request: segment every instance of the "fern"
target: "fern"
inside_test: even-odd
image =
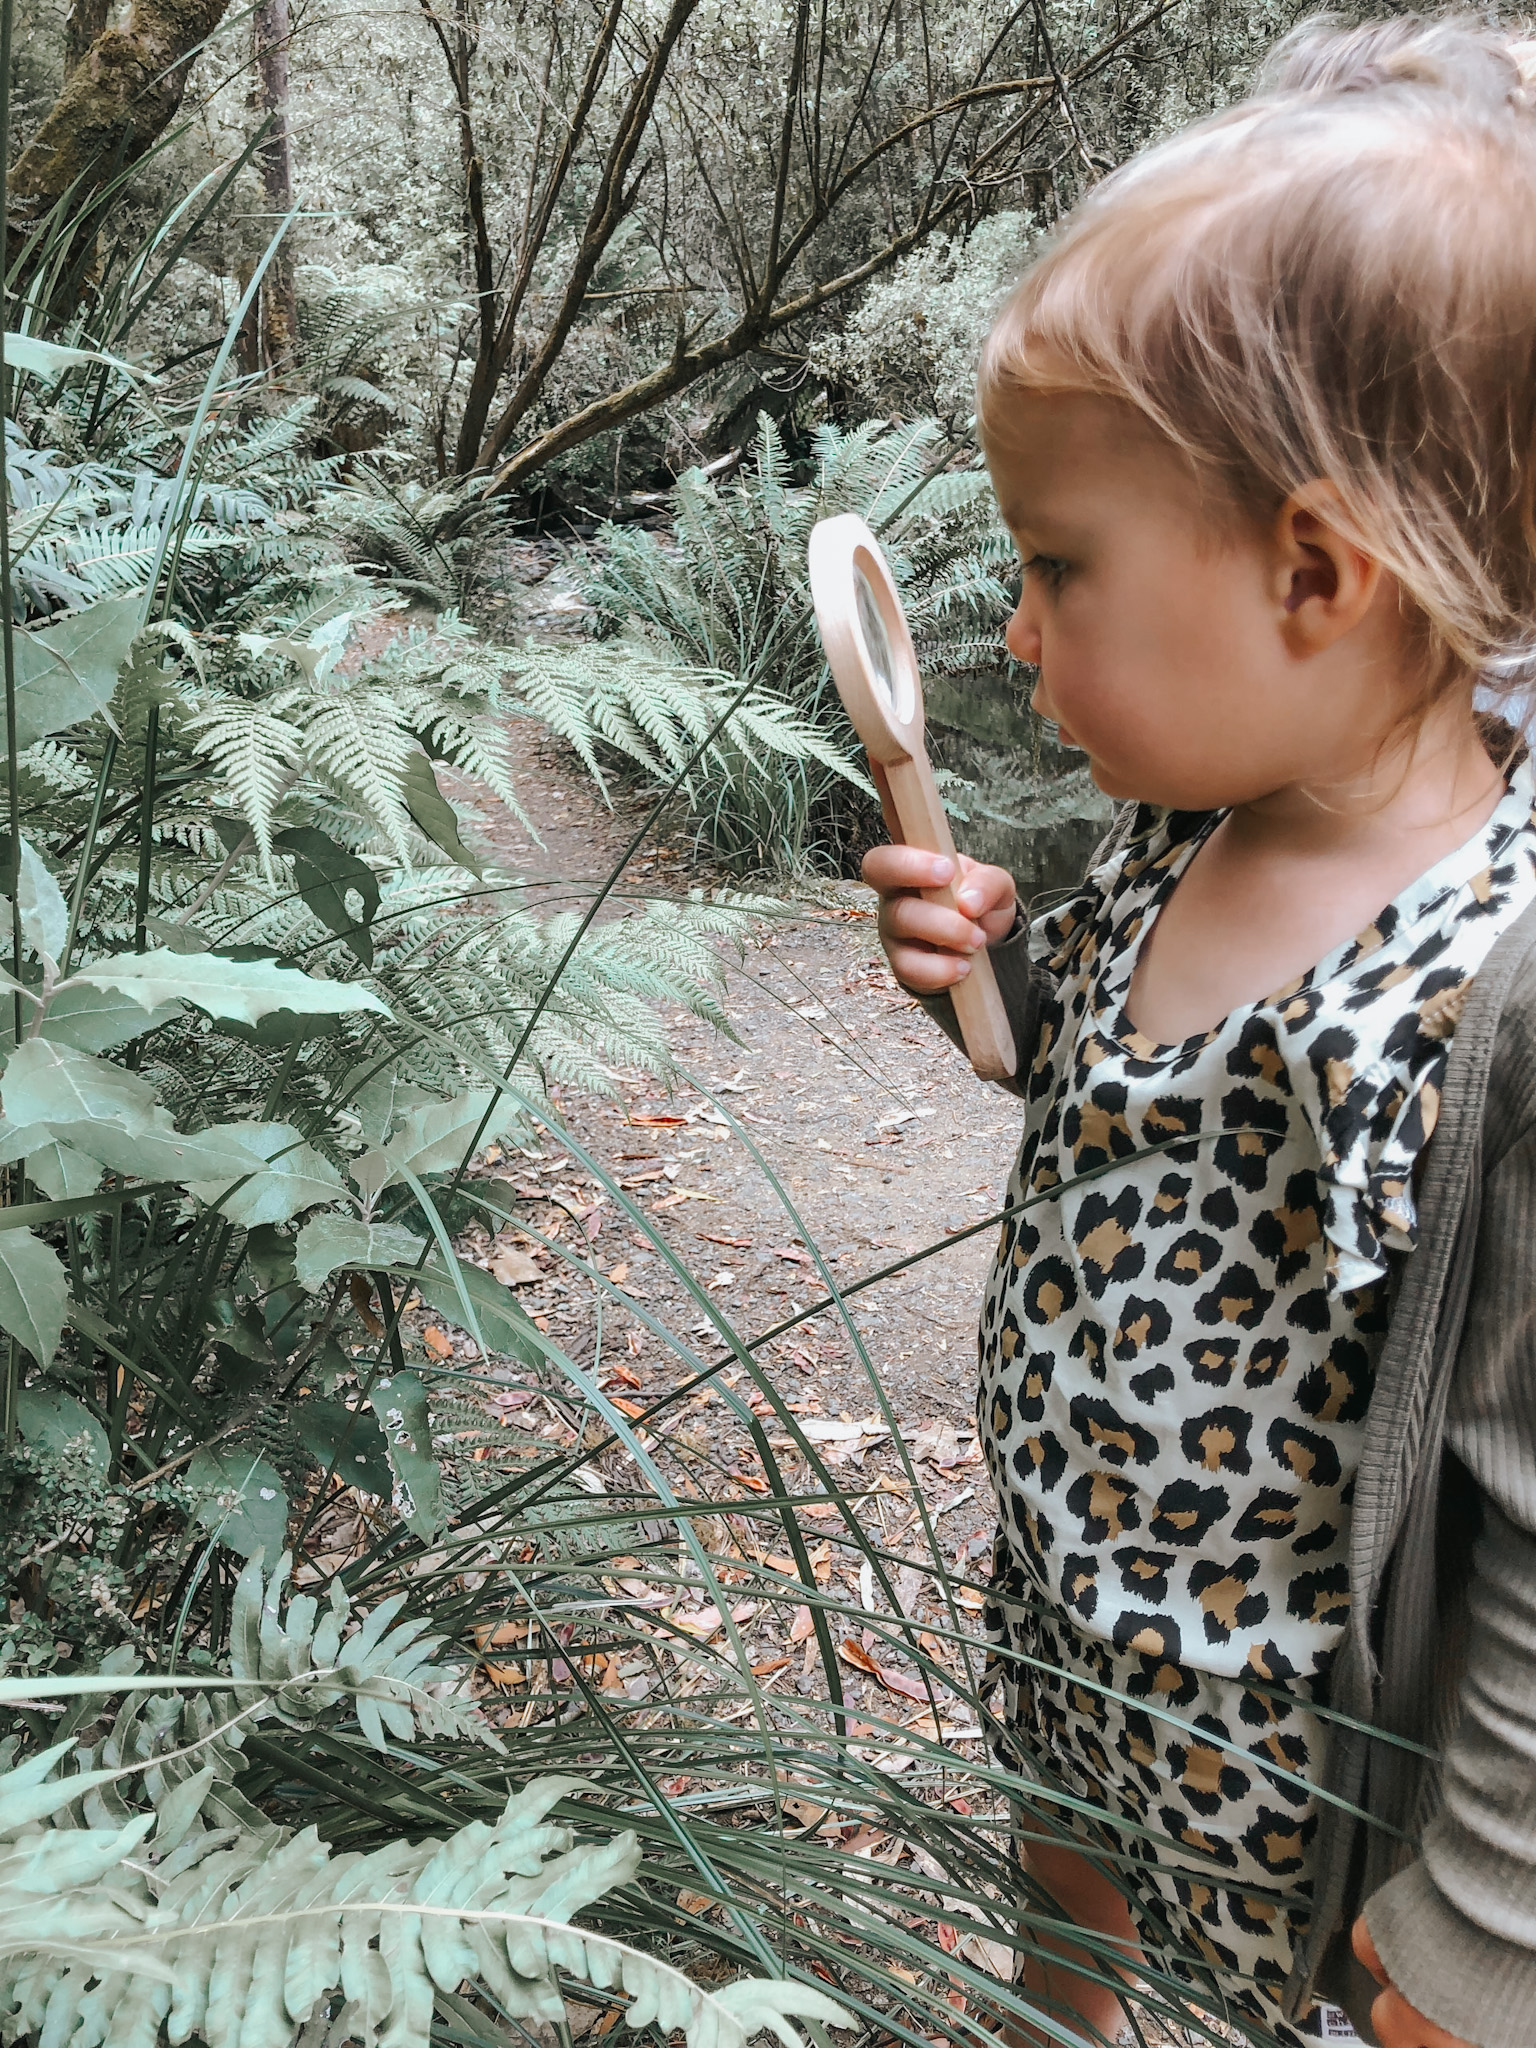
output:
[[[684,786],[695,838],[713,857],[746,869],[840,863],[878,815],[873,789],[855,766],[857,746],[829,683],[814,622],[804,558],[811,528],[820,517],[859,511],[880,534],[905,601],[921,662],[949,672],[1003,664],[1002,627],[1011,605],[1012,548],[996,517],[984,471],[957,458],[937,421],[816,431],[812,480],[796,483],[778,429],[763,417],[752,472],[726,487],[690,471],[671,493],[672,531],[665,539],[631,527],[609,527],[586,562],[583,590],[597,621],[597,644],[523,649],[514,675],[520,704],[572,747],[606,793],[606,773],[618,765],[654,781],[672,781],[728,705],[741,701]]]
[[[196,1796],[166,1801],[118,1830],[68,1825],[72,1779],[44,1779],[64,1745],[0,1777],[0,2015],[6,2040],[34,2036],[83,2048],[153,2048],[164,2026],[173,2044],[195,2037],[213,2048],[308,2048],[351,2041],[426,2048],[439,2000],[457,2005],[467,1979],[509,2020],[564,2021],[561,1976],[623,1995],[631,2029],[681,2030],[690,2048],[742,2048],[751,2034],[769,2028],[790,2048],[798,2048],[795,2016],[847,2027],[852,2019],[822,1992],[799,1982],[747,1979],[713,1990],[609,1937],[571,1926],[572,1917],[636,1876],[641,1849],[631,1833],[586,1846],[546,1816],[580,1781],[545,1777],[509,1797],[498,1820],[368,1853],[333,1853],[312,1828],[296,1834],[223,1828],[187,1838],[200,1819]]]
[[[497,1820],[364,1853],[334,1851],[314,1831],[279,1828],[239,1791],[242,1747],[253,1724],[273,1717],[302,1732],[335,1719],[336,1704],[350,1701],[377,1748],[421,1734],[489,1734],[474,1709],[433,1695],[422,1622],[395,1623],[401,1597],[377,1609],[348,1635],[349,1601],[335,1581],[325,1618],[307,1595],[280,1611],[287,1557],[264,1586],[259,1558],[247,1565],[234,1594],[230,1691],[136,1691],[97,1743],[79,1750],[68,1717],[64,1740],[0,1774],[0,2038],[71,2042],[74,2048],[154,2048],[163,2028],[173,2044],[195,2037],[213,2048],[307,2048],[356,2041],[425,2048],[439,2002],[456,2012],[466,1980],[506,2019],[563,2022],[562,1978],[621,1995],[630,2028],[681,2030],[690,2048],[742,2048],[750,2034],[769,2027],[788,2048],[800,2048],[791,2017],[850,2025],[840,2007],[810,1985],[750,1978],[710,1990],[610,1937],[571,1925],[573,1917],[637,1876],[641,1849],[632,1833],[583,1844],[550,1811],[585,1786],[572,1777],[542,1777],[509,1796]],[[117,1654],[94,1687],[107,1694],[127,1683],[131,1658]]]

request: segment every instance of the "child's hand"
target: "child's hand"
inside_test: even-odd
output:
[[[944,885],[955,877],[951,860],[898,843],[872,849],[863,860],[863,879],[880,894],[879,935],[894,974],[907,987],[924,994],[946,990],[969,974],[971,955],[1008,934],[1016,917],[1015,881],[1001,868],[982,865],[958,855],[961,912],[924,899],[917,891]]]
[[[1405,1998],[1393,1987],[1376,1949],[1365,1920],[1362,1916],[1354,1923],[1353,1948],[1358,1959],[1385,1988],[1372,2005],[1371,2022],[1381,2048],[1474,2048],[1471,2044],[1441,2028],[1408,2004]]]

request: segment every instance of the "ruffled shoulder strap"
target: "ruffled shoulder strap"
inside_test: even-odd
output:
[[[1207,827],[1211,814],[1176,811],[1142,802],[1136,806],[1127,828],[1112,832],[1082,885],[1067,900],[1035,921],[1030,928],[1030,956],[1059,979],[1065,977],[1096,955],[1125,912],[1131,893],[1151,892],[1160,881],[1163,867],[1193,838]]]

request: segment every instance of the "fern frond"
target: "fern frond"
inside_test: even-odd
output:
[[[281,713],[292,693],[279,692],[262,702],[222,695],[186,722],[188,732],[196,735],[251,828],[263,867],[270,871],[275,810],[303,757],[297,734]]]

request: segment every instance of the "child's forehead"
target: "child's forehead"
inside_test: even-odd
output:
[[[1188,466],[1172,444],[1129,401],[1098,393],[1055,386],[1041,389],[1015,388],[990,407],[982,429],[984,450],[1001,512],[1010,527],[1026,526],[1034,519],[1083,513],[1102,497],[1117,498],[1130,488],[1162,498],[1188,495],[1193,485]]]

